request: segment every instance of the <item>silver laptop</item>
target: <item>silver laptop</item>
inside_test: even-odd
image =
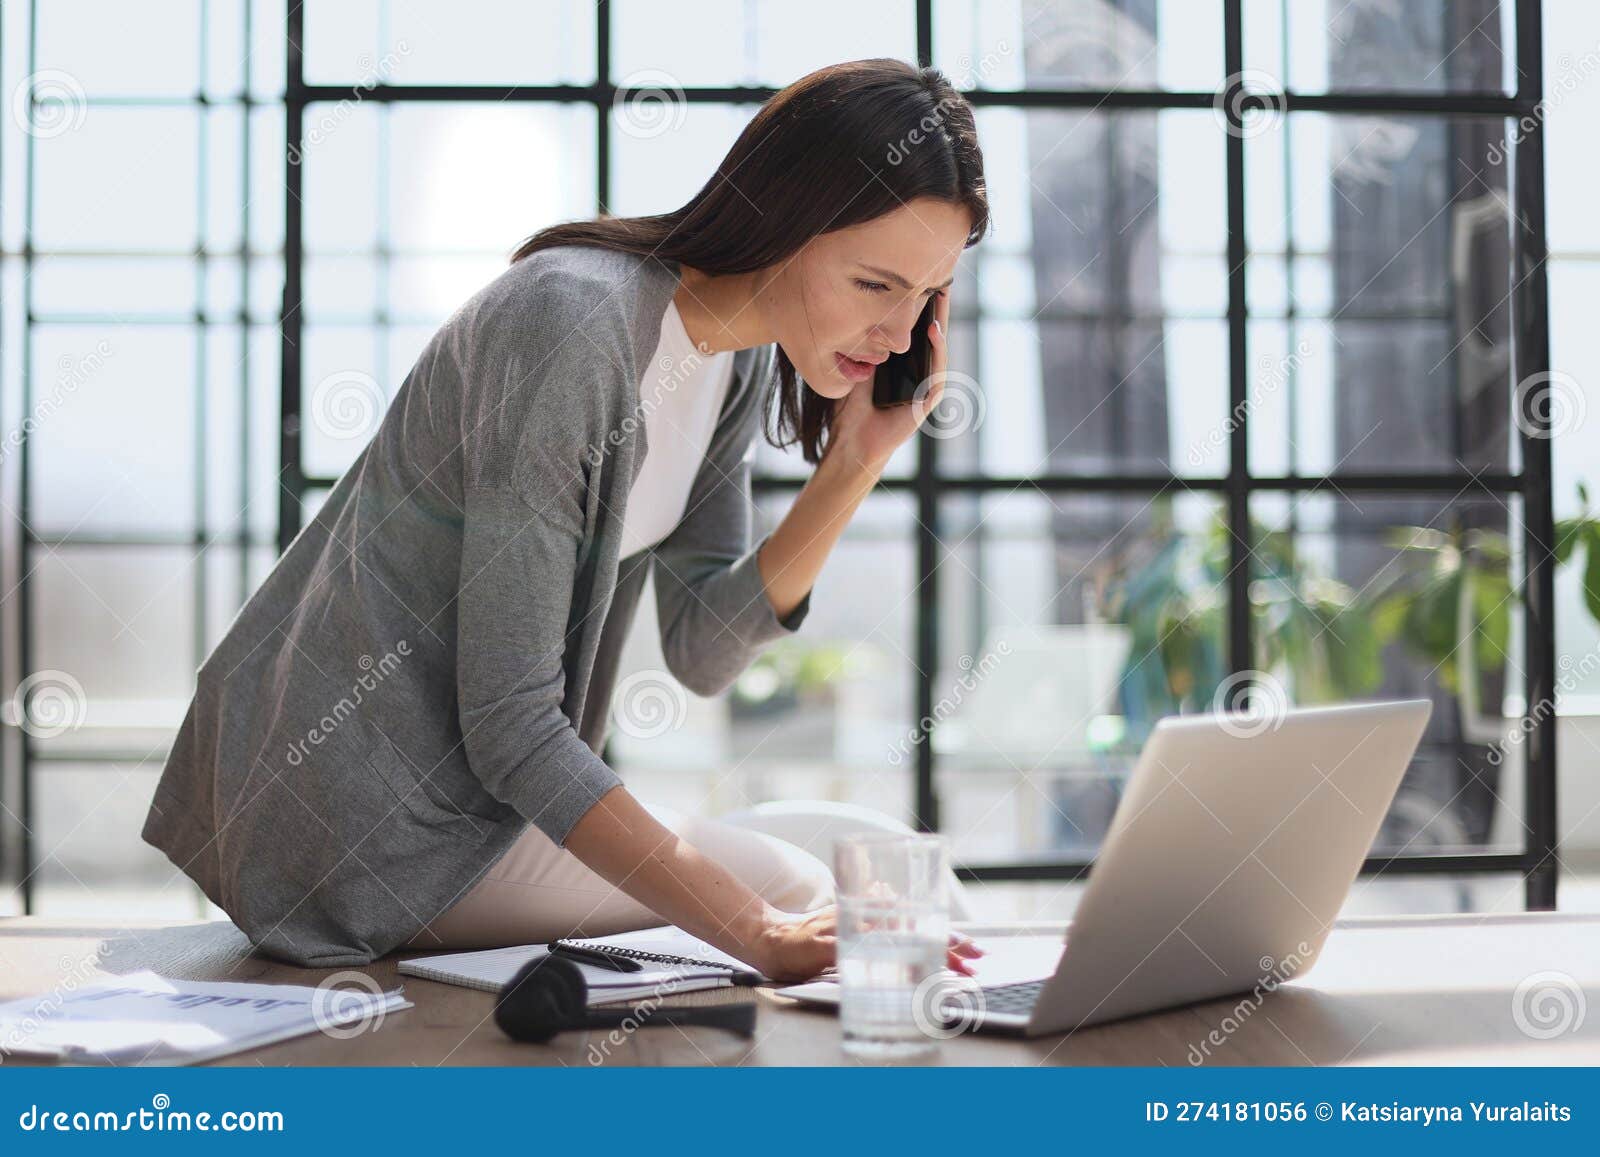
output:
[[[1221,714],[1170,717],[1159,721],[1143,748],[1070,923],[1053,976],[981,988],[955,974],[939,995],[943,1018],[977,1030],[1040,1035],[1278,984],[1311,968],[1376,836],[1432,712],[1428,699],[1293,709],[1273,715]],[[838,985],[817,981],[777,990],[808,1003],[837,1005]]]

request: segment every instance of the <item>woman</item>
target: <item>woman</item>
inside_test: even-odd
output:
[[[647,573],[654,573],[663,651],[672,675],[700,695],[722,691],[767,643],[798,628],[822,563],[890,457],[939,398],[953,268],[988,227],[980,154],[970,108],[937,71],[886,59],[826,67],[773,96],[743,132],[711,180],[683,209],[660,216],[567,223],[539,232],[429,340],[369,443],[240,613],[205,665],[143,830],[265,953],[311,967],[359,965],[398,947],[482,947],[673,923],[780,979],[806,979],[833,962],[835,921],[827,869],[802,849],[744,829],[644,806],[599,757],[621,647]],[[815,470],[779,527],[752,547],[746,453],[767,411],[779,445],[797,444]],[[936,296],[932,387],[921,405],[880,411],[871,404],[872,364],[909,347],[918,313]],[[952,967],[977,948],[956,937]]]

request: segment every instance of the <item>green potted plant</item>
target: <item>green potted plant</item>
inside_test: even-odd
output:
[[[1385,538],[1410,563],[1397,568],[1368,595],[1374,626],[1383,641],[1395,640],[1420,660],[1433,666],[1440,685],[1455,695],[1461,710],[1463,738],[1479,743],[1495,743],[1504,736],[1505,724],[1498,711],[1483,712],[1484,682],[1503,676],[1510,639],[1513,607],[1523,594],[1511,579],[1511,546],[1503,531],[1457,525],[1445,530],[1420,527],[1394,527]],[[1585,555],[1583,594],[1587,611],[1600,622],[1600,519],[1590,513],[1587,486],[1579,483],[1580,514],[1556,523],[1553,556],[1558,567]]]
[[[1128,721],[1127,740],[1136,747],[1161,715],[1207,710],[1230,674],[1225,649],[1229,531],[1220,512],[1201,535],[1182,535],[1174,531],[1170,500],[1158,502],[1150,539],[1159,544],[1153,556],[1138,566],[1116,571],[1103,589],[1099,610],[1108,620],[1126,624],[1133,639],[1119,689]],[[1312,701],[1350,697],[1376,686],[1381,676],[1381,643],[1355,591],[1346,584],[1320,574],[1297,552],[1292,533],[1254,526],[1249,594],[1259,670],[1292,670],[1300,699]]]

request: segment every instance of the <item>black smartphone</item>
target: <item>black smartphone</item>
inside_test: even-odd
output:
[[[891,354],[876,370],[873,389],[873,404],[880,409],[912,403],[916,391],[931,373],[931,341],[926,334],[934,319],[940,295],[936,294],[929,299],[914,328],[909,349],[904,354]]]

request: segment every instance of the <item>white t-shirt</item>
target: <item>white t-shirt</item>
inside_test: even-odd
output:
[[[693,481],[705,457],[732,378],[733,350],[707,355],[697,350],[688,336],[675,302],[668,302],[656,351],[641,376],[638,413],[645,425],[648,444],[647,454],[627,498],[619,558],[657,544],[675,528],[684,514]]]

